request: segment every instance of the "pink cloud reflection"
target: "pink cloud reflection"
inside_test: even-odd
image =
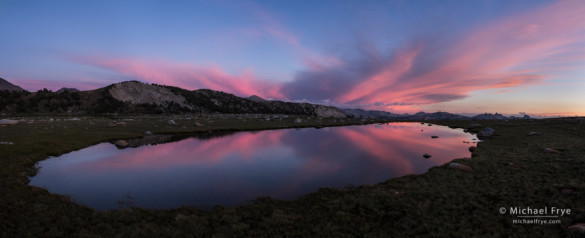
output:
[[[93,171],[106,170],[111,168],[141,170],[142,169],[162,169],[199,164],[203,166],[212,166],[220,162],[230,154],[238,154],[244,160],[252,162],[257,151],[261,151],[265,148],[273,147],[279,145],[282,137],[285,131],[270,131],[268,132],[248,132],[238,133],[218,139],[201,140],[192,138],[172,143],[156,145],[156,150],[149,149],[145,147],[123,151],[116,156],[104,159],[85,165],[85,169]],[[193,140],[197,140],[197,146],[193,146]]]

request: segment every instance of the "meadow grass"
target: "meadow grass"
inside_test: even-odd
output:
[[[341,237],[364,236],[369,237],[444,236],[465,237],[555,237],[578,236],[566,227],[585,220],[585,121],[573,118],[563,119],[502,121],[437,121],[432,123],[466,128],[470,123],[479,123],[497,130],[493,137],[478,144],[471,159],[456,159],[455,162],[471,166],[473,170],[468,172],[451,169],[446,165],[431,168],[427,173],[390,179],[375,185],[353,186],[342,189],[322,188],[293,201],[284,201],[258,197],[252,205],[229,207],[219,206],[206,210],[191,207],[163,210],[136,208],[107,211],[97,211],[74,203],[67,196],[52,194],[41,188],[28,186],[28,177],[36,173],[35,164],[41,160],[103,142],[140,137],[147,130],[155,134],[183,134],[304,127],[338,126],[381,122],[374,121],[304,118],[302,123],[294,123],[294,117],[266,120],[265,116],[178,115],[174,116],[130,116],[80,117],[79,121],[63,116],[45,116],[23,117],[18,125],[0,127],[0,141],[14,144],[0,144],[0,236],[5,237],[202,237],[280,237],[284,236]],[[554,207],[571,209],[571,214],[559,217],[561,223],[552,225],[521,225],[511,223],[515,216],[499,213],[500,207],[528,207]],[[543,153],[545,147],[562,151],[558,154]],[[532,131],[543,133],[536,136],[527,136]],[[194,121],[202,124],[194,128]],[[172,119],[177,125],[168,124]]]

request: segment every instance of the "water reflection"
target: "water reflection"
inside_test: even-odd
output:
[[[443,164],[453,159],[469,156],[468,145],[462,141],[470,141],[475,137],[460,130],[439,126],[430,127],[416,123],[392,123],[383,125],[356,126],[316,129],[311,128],[237,133],[221,137],[210,137],[203,139],[192,137],[175,142],[120,150],[110,143],[104,143],[40,162],[40,170],[37,176],[31,178],[31,185],[47,188],[50,192],[69,195],[77,202],[99,209],[114,209],[128,205],[155,208],[170,208],[185,205],[208,207],[215,205],[232,205],[241,204],[260,196],[268,196],[281,199],[293,199],[322,187],[343,187],[349,185],[374,184],[390,178],[413,173],[422,173],[432,166]],[[425,153],[433,155],[429,160],[422,157]],[[440,136],[436,140],[430,136]]]

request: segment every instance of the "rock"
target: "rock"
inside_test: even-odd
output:
[[[17,120],[3,119],[1,120],[0,121],[0,125],[14,125],[18,124],[18,121]]]
[[[431,136],[431,138],[436,139],[434,138],[438,138],[438,136]]]
[[[123,148],[128,147],[128,142],[125,140],[118,140],[113,143],[118,147]]]
[[[553,154],[560,154],[561,152],[557,150],[550,148],[545,148],[544,151],[544,153]]]
[[[175,103],[183,107],[191,108],[184,97],[179,94],[173,93],[170,89],[155,85],[146,84],[134,81],[115,84],[109,90],[110,95],[117,100],[134,104],[140,104],[147,103],[165,106],[170,102]]]
[[[432,126],[432,124],[430,123],[428,123],[428,126]]]
[[[318,105],[313,106],[315,107],[314,112],[316,116],[321,117],[327,117],[340,118],[344,118],[348,116],[339,109],[334,107]]]
[[[174,120],[170,120],[169,119],[168,124],[173,125],[177,125],[177,124]]]
[[[585,223],[578,223],[576,224],[568,227],[569,231],[570,230],[582,237],[583,236],[585,235]]]
[[[449,164],[449,168],[455,169],[468,172],[473,170],[472,169],[472,168],[466,165],[461,164],[452,162],[452,163]]]
[[[108,124],[109,127],[123,126],[127,124],[124,122],[116,122]]]
[[[5,141],[0,141],[0,145],[12,145],[15,143],[11,142]]]
[[[433,157],[429,154],[423,154],[423,157],[426,159],[431,158],[429,157]]]
[[[303,122],[302,119],[298,118],[297,117],[294,121],[294,123],[302,123]]]
[[[144,136],[152,136],[153,134],[149,131],[145,131],[144,134]]]
[[[469,151],[473,153],[475,151],[476,147],[474,146],[472,146],[468,148]]]
[[[493,135],[495,132],[495,130],[491,128],[487,127],[485,128],[477,134],[478,137],[482,137],[484,138],[493,136]]]
[[[532,136],[541,135],[541,133],[539,132],[530,132],[529,131],[528,136]]]
[[[194,127],[201,127],[204,125],[198,122],[195,122],[194,125]]]

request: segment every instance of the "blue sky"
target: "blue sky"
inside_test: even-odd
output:
[[[255,94],[267,98],[326,102],[334,105],[399,112],[433,111],[442,110],[459,113],[500,112],[511,114],[522,112],[537,114],[585,115],[584,79],[585,47],[585,1],[421,1],[95,1],[20,1],[2,0],[0,4],[0,28],[3,32],[0,47],[0,77],[31,91],[46,88],[74,87],[85,90],[92,89],[127,80],[173,85],[190,89],[209,88],[245,96]]]

